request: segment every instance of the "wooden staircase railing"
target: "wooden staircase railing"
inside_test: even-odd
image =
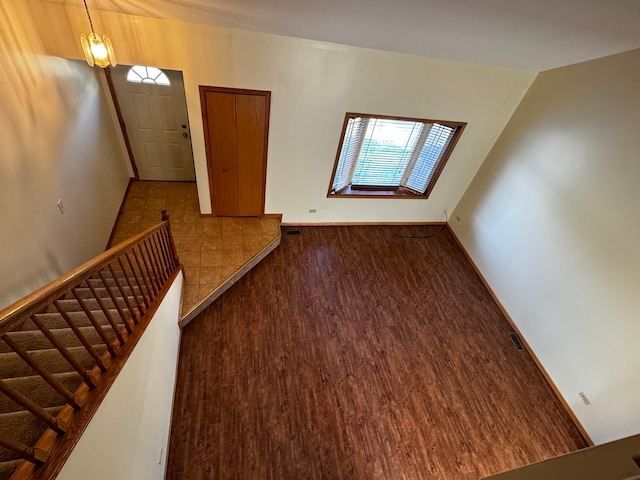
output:
[[[54,478],[118,373],[181,267],[171,233],[168,215],[163,211],[162,223],[134,236],[0,312],[0,354],[9,359],[21,373],[6,372],[0,375],[0,408],[0,432],[0,461],[16,467],[0,473],[0,478]],[[36,390],[46,392],[38,397],[19,382],[24,379],[39,386]],[[3,413],[8,417],[18,426],[2,428]]]

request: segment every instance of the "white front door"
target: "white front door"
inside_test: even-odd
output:
[[[195,175],[182,73],[178,71],[164,70],[160,73],[167,76],[154,79],[156,70],[151,71],[151,76],[144,77],[130,73],[131,66],[119,66],[113,69],[113,82],[138,171],[140,180],[181,181],[195,181]],[[134,82],[126,80],[128,75]]]

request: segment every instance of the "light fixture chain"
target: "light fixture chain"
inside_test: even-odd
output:
[[[90,24],[91,32],[95,35],[94,29],[91,18],[89,12],[86,0],[83,0],[85,8],[88,18]]]

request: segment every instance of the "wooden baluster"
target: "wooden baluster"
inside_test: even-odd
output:
[[[169,240],[167,236],[170,228],[169,215],[167,210],[162,210],[162,220],[167,222],[167,225],[158,232],[161,242],[164,251],[167,259],[168,273],[170,273],[174,270],[176,266],[175,261],[174,254],[171,249],[171,245]]]
[[[137,284],[139,285],[141,293],[142,294],[145,306],[148,308],[150,304],[150,299],[152,295],[152,291],[141,267],[138,259],[134,252],[132,252],[133,257],[142,278],[142,283],[137,275],[136,271],[131,261],[128,253],[125,254],[125,258],[131,267]],[[146,294],[143,290],[143,286],[146,288]]]
[[[108,322],[114,331],[120,345],[124,345],[125,341],[116,322],[113,320],[109,311],[101,297],[100,297],[91,283],[87,281],[87,285],[96,300],[103,311]]]
[[[0,379],[0,392],[4,394],[12,400],[30,412],[36,417],[44,422],[53,430],[60,434],[66,430],[67,426],[62,424],[45,410],[30,399],[6,385],[5,381]]]
[[[21,345],[16,342],[6,333],[2,338],[13,351],[19,356],[38,374],[76,410],[82,406],[82,402],[63,384],[58,380],[47,370],[34,360],[28,352]]]
[[[32,322],[36,325],[45,336],[64,357],[69,363],[81,376],[91,389],[95,388],[96,384],[95,379],[91,377],[80,363],[45,325],[34,315],[30,317]],[[74,332],[78,336],[78,332],[71,327]],[[73,322],[71,320],[70,327]],[[66,314],[62,316],[64,318]],[[80,339],[80,340],[82,344],[82,339]]]
[[[138,250],[140,255],[140,259],[141,259],[144,266],[150,283],[152,287],[153,297],[158,294],[159,290],[156,283],[157,281],[155,277],[152,272],[152,268],[150,267],[150,263],[148,262],[145,254],[143,248],[144,243],[142,242],[137,245]]]
[[[46,462],[49,457],[49,453],[39,448],[33,447],[10,437],[0,432],[0,446],[1,446],[15,453],[18,457],[31,462],[39,464]]]
[[[167,268],[165,268],[165,262],[163,258],[159,243],[158,232],[149,239],[152,251],[154,255],[163,285],[166,282],[169,276],[168,273]]]
[[[158,291],[159,292],[162,286],[162,281],[161,283],[159,275],[157,272],[157,268],[155,265],[154,259],[150,253],[148,245],[146,240],[141,243],[141,249],[143,245],[146,253],[147,258],[153,272],[153,280],[154,284],[157,289],[156,295]]]
[[[100,324],[93,314],[93,312],[89,309],[84,301],[76,291],[75,289],[70,290],[74,296],[87,316],[89,320],[92,324],[105,345],[111,357],[116,357],[118,353],[111,343],[111,342],[106,335]]]
[[[171,271],[172,271],[177,267],[177,263],[174,250],[172,250],[171,239],[169,238],[170,234],[167,228],[166,229],[161,230],[161,236],[163,240],[166,247],[167,254],[169,258],[169,263]]]
[[[156,249],[156,241],[155,236],[147,239],[149,250],[151,253],[161,287],[165,281],[165,276],[163,270],[161,266],[161,262]]]
[[[170,217],[166,210],[162,210],[162,220],[167,222],[166,231],[170,242],[172,255],[174,262],[174,269],[179,263],[177,252],[177,248],[176,248],[171,229]]]
[[[139,292],[136,292],[136,290],[124,265],[122,261],[122,257],[118,257],[117,261],[124,274],[127,284],[131,291],[136,303],[136,309],[137,315],[142,315],[145,310],[145,305],[141,300],[138,293],[142,291],[141,287],[137,284],[136,286]]]
[[[125,291],[120,282],[116,276],[111,264],[108,264],[107,266],[114,280],[119,291],[122,296],[126,306],[131,314],[131,318],[134,323],[138,323],[138,317],[137,310],[133,308],[128,296]]]
[[[162,256],[163,268],[168,277],[170,275],[173,269],[172,262],[165,240],[163,233],[164,229],[157,231],[157,236],[159,248]]]
[[[101,371],[106,371],[108,367],[104,364],[100,355],[75,323],[56,299],[53,304],[65,321],[74,332],[87,351],[94,359]],[[86,372],[86,371],[82,365],[73,357],[77,364],[73,366],[78,370],[78,367]],[[88,380],[94,381],[87,372]],[[86,383],[92,388],[94,388],[90,383]],[[86,377],[84,382],[87,382]]]
[[[104,277],[103,272],[99,270],[98,275],[104,286],[108,294],[115,306],[118,312],[126,330],[128,333],[132,333],[133,330],[125,313],[117,300],[117,297],[113,293],[107,282]]]

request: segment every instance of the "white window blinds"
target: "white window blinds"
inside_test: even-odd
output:
[[[354,118],[349,118],[346,128],[338,164],[336,170],[332,190],[339,191],[351,184],[351,180],[356,162],[359,155],[362,144],[362,134],[366,128],[367,119],[358,117]]]
[[[352,185],[373,186],[398,186],[414,151],[422,129],[423,125],[415,122],[389,120],[381,119],[370,119],[364,137],[361,150],[352,179]]]
[[[360,188],[390,188],[405,187],[419,194],[425,194],[459,127],[445,125],[423,121],[417,121],[359,116],[348,117],[344,131],[344,137],[335,171],[332,192],[338,193],[350,186],[354,191]]]
[[[421,193],[425,191],[435,172],[435,168],[440,162],[455,132],[454,128],[433,123],[425,142],[420,151],[414,167],[404,185],[408,188]]]

